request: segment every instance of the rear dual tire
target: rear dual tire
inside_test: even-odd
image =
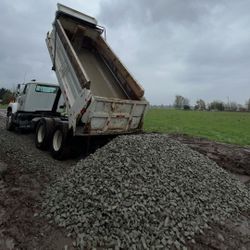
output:
[[[38,149],[45,150],[49,149],[51,153],[52,157],[58,160],[63,160],[69,157],[70,153],[70,144],[72,136],[68,129],[68,126],[63,124],[55,125],[55,121],[53,119],[49,118],[42,118],[39,122],[36,127],[36,135],[35,142],[36,146]]]
[[[40,120],[36,127],[36,134],[35,143],[37,148],[43,150],[47,150],[51,144],[52,136],[54,128],[54,123],[53,119],[48,118],[44,118]]]
[[[69,131],[68,132],[68,128],[61,126],[57,126],[59,127],[56,127],[53,133],[52,138],[51,149],[51,153],[52,157],[58,160],[63,160],[69,157],[70,153],[70,142],[72,137]]]

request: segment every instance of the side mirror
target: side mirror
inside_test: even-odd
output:
[[[21,85],[22,84],[18,84],[17,87],[17,94],[19,94],[20,93]]]

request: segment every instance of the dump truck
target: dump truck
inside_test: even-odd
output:
[[[105,37],[105,28],[99,25],[96,19],[85,14],[72,9],[61,4],[57,4],[57,9],[52,27],[52,31],[47,33],[46,42],[53,66],[52,67],[56,74],[59,86],[57,87],[48,84],[34,83],[29,83],[28,86],[32,86],[34,96],[40,93],[40,99],[44,98],[45,105],[41,102],[34,104],[26,100],[26,107],[34,106],[33,110],[22,108],[20,111],[20,103],[12,103],[8,108],[6,126],[9,129],[22,126],[31,127],[36,131],[35,142],[36,146],[40,149],[45,149],[50,148],[52,156],[57,159],[63,158],[68,150],[69,138],[80,136],[87,136],[89,137],[107,135],[115,135],[140,132],[142,129],[144,116],[148,106],[148,102],[144,97],[144,90],[129,72],[107,43]],[[63,97],[66,113],[67,114],[58,112],[59,104]],[[27,96],[25,92],[20,100],[24,101]],[[53,103],[47,99],[54,99]],[[47,106],[45,110],[42,106]],[[37,92],[36,89],[41,90]]]

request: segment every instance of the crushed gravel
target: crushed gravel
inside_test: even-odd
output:
[[[21,172],[28,171],[29,174],[34,173],[37,177],[42,175],[47,178],[45,182],[57,178],[65,173],[65,170],[76,164],[77,161],[73,159],[70,159],[66,161],[60,162],[52,158],[49,152],[45,152],[38,149],[35,146],[34,133],[21,133],[20,131],[10,132],[5,129],[5,119],[0,118],[0,154],[4,155],[13,161],[17,165],[21,165],[22,167],[20,170]]]
[[[46,216],[51,222],[55,222],[60,226],[66,228],[69,234],[77,239],[76,244],[80,249],[96,247],[108,248],[143,249],[162,249],[174,247],[178,249],[185,249],[186,242],[193,241],[194,235],[198,233],[202,234],[204,229],[209,228],[210,222],[220,222],[231,216],[235,216],[250,208],[250,194],[246,187],[233,177],[206,157],[175,141],[170,139],[166,136],[153,134],[147,135],[118,136],[108,144],[74,166],[62,177],[56,179],[43,195],[44,199],[42,216]]]

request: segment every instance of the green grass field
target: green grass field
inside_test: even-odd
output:
[[[6,109],[8,105],[6,104],[7,105],[0,104],[0,109]]]
[[[144,129],[148,132],[153,132],[172,133],[192,135],[193,136],[207,138],[211,140],[233,144],[244,145],[250,145],[250,113],[234,112],[218,112],[196,111],[171,110],[163,109],[150,109],[147,114],[145,118]]]

